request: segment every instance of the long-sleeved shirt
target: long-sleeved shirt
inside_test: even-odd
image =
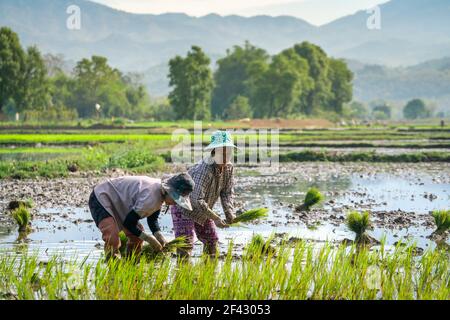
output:
[[[140,219],[149,217],[159,211],[164,201],[163,193],[160,179],[152,178],[145,176],[127,176],[111,179],[99,184],[94,188],[94,192],[98,200],[101,204],[115,219],[120,229],[124,229],[124,222],[133,210]]]
[[[221,171],[218,165],[214,162],[211,157],[201,161],[188,170],[195,183],[194,191],[189,195],[193,210],[189,211],[178,206],[178,209],[186,216],[190,218],[195,222],[203,225],[209,217],[207,213],[207,209],[212,209],[219,197],[226,217],[232,215],[234,211],[234,166],[228,165]]]

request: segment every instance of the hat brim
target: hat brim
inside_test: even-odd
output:
[[[162,181],[162,186],[167,192],[172,199],[181,207],[187,210],[192,211],[192,206],[189,197],[189,195],[185,196],[183,196],[173,189],[166,183]]]
[[[207,151],[212,150],[217,148],[226,147],[231,147],[237,149],[238,149],[238,147],[232,143],[222,143],[218,144],[210,144],[203,150]]]

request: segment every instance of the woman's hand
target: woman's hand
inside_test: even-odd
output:
[[[233,222],[236,217],[237,216],[231,213],[226,217],[226,220],[225,220],[227,224],[232,224]]]
[[[229,228],[229,226],[226,222],[221,219],[215,219],[217,220],[213,220],[215,224],[218,228],[224,229],[225,228]]]
[[[153,234],[158,241],[161,245],[164,248],[167,244],[167,242],[165,238],[161,232],[159,231],[158,231]]]
[[[147,242],[149,244],[153,251],[157,252],[161,252],[163,248],[163,247],[160,242],[159,242],[155,236],[146,234],[143,231],[140,238]]]

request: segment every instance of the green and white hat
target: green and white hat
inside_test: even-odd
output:
[[[231,134],[225,131],[218,130],[212,134],[210,144],[204,149],[207,150],[212,150],[216,148],[225,147],[230,147],[237,148],[236,144],[235,146],[232,139]]]

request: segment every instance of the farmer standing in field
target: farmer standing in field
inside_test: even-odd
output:
[[[102,238],[105,242],[105,252],[108,257],[120,257],[120,250],[121,242],[118,234],[122,229],[128,238],[127,247],[127,255],[140,253],[144,241],[148,242],[153,250],[157,252],[161,251],[167,242],[161,232],[158,222],[161,207],[164,202],[168,205],[178,205],[188,212],[192,209],[188,195],[194,190],[194,183],[191,177],[186,173],[182,173],[163,180],[144,176],[128,176],[110,179],[95,186],[89,198],[89,206],[93,219],[102,234]],[[139,220],[147,217],[147,222],[153,235],[146,234]]]
[[[233,202],[234,192],[234,168],[231,162],[233,151],[236,147],[233,143],[231,135],[227,132],[223,131],[216,131],[211,138],[211,143],[207,146],[205,150],[210,151],[210,155],[191,168],[188,172],[193,179],[195,184],[194,191],[190,194],[190,198],[193,210],[191,211],[187,210],[181,206],[177,205],[171,207],[174,229],[176,237],[185,236],[190,247],[188,250],[178,250],[178,254],[183,257],[188,257],[191,253],[194,241],[194,234],[204,245],[204,252],[212,256],[216,254],[217,248],[218,236],[216,230],[216,226],[220,228],[226,228],[235,219]],[[213,212],[212,209],[219,197],[226,217],[226,221],[222,220],[220,216]]]

